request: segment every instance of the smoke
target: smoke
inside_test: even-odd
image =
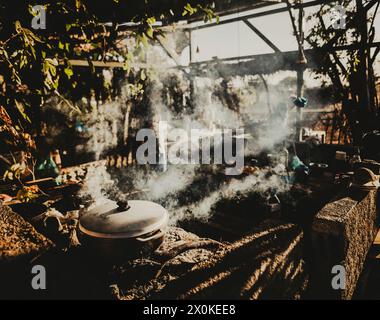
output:
[[[181,71],[171,69],[166,72],[161,71],[158,79],[153,84],[150,97],[154,122],[167,121],[172,128],[179,128],[187,130],[195,129],[202,129],[211,134],[218,129],[230,128],[234,129],[244,128],[247,134],[251,134],[246,152],[252,154],[256,154],[264,150],[272,151],[276,145],[285,141],[291,133],[291,127],[288,122],[287,97],[288,92],[284,90],[286,94],[274,92],[271,100],[286,101],[275,110],[276,114],[268,115],[267,94],[259,84],[257,88],[262,91],[252,90],[252,83],[258,80],[253,77],[238,77],[230,81],[226,86],[225,81],[211,74],[207,77],[189,77]],[[218,188],[201,188],[205,193],[199,200],[187,201],[188,195],[198,198],[197,181],[201,175],[211,175],[211,179],[216,179],[212,172],[201,171],[199,166],[186,165],[188,166],[169,166],[167,172],[140,177],[135,175],[137,189],[149,189],[149,199],[163,204],[170,214],[170,224],[175,225],[182,220],[191,219],[208,220],[220,200],[233,199],[238,192],[242,198],[253,192],[265,194],[271,191],[276,192],[286,192],[289,187],[280,174],[268,174],[268,170],[261,169],[253,175],[231,179],[223,177],[225,181]],[[164,101],[162,93],[167,85],[167,79],[174,76],[179,81],[176,85],[180,88],[184,86],[183,82],[192,82],[193,89],[192,96],[192,109],[190,113],[186,112],[186,104],[183,105],[184,112],[179,114],[170,109]],[[266,125],[251,130],[249,125],[258,123],[258,119],[266,121]],[[233,100],[229,99],[228,94],[235,95],[240,99],[235,105]],[[206,178],[205,182],[200,181],[198,185],[210,183]],[[275,163],[272,170],[279,164]],[[223,94],[227,95],[226,99]]]
[[[223,184],[220,189],[209,193],[206,197],[192,204],[183,206],[178,206],[178,202],[175,198],[165,204],[171,213],[170,220],[170,224],[175,225],[180,221],[185,220],[194,219],[206,221],[210,218],[213,211],[218,203],[223,200],[234,200],[238,194],[240,199],[246,198],[254,192],[262,194],[264,196],[270,193],[281,193],[289,190],[289,184],[287,184],[281,176],[274,174],[268,174],[267,170],[262,169],[254,175],[247,176],[242,179],[237,179],[235,178]]]
[[[122,100],[99,105],[93,109],[94,111],[89,114],[87,121],[87,133],[90,137],[87,142],[86,149],[94,153],[96,160],[100,160],[102,154],[107,150],[113,147],[116,147],[118,142],[118,130],[120,130],[120,124],[124,118],[125,107]]]
[[[197,174],[196,171],[196,166],[190,165],[185,165],[183,166],[169,166],[168,170],[164,173],[159,175],[155,174],[151,174],[145,177],[139,176],[137,175],[136,183],[135,185],[137,189],[142,190],[149,189],[149,196],[151,200],[156,201],[161,199],[169,195],[175,195],[179,191],[184,189],[192,183]]]
[[[147,113],[153,127],[157,132],[159,121],[166,121],[171,129],[180,128],[189,131],[193,129],[204,129],[211,135],[219,129],[227,128],[232,129],[244,128],[246,133],[252,136],[248,139],[247,154],[254,155],[264,150],[270,151],[287,139],[292,130],[287,110],[288,89],[270,91],[272,113],[268,112],[268,94],[259,77],[255,76],[239,77],[224,79],[212,72],[202,77],[190,74],[180,69],[169,67],[165,69],[160,68],[153,72],[156,76],[149,84],[149,105],[143,106],[151,110]],[[288,186],[279,174],[268,174],[268,170],[261,169],[254,174],[244,177],[232,178],[222,177],[223,182],[215,188],[210,181],[210,189],[193,201],[188,199],[184,200],[179,195],[185,193],[200,193],[195,182],[203,175],[214,176],[211,168],[209,172],[202,172],[202,165],[185,165],[183,166],[169,166],[166,172],[158,172],[154,170],[143,170],[127,168],[119,171],[117,177],[109,175],[105,166],[93,168],[87,174],[82,192],[82,196],[91,198],[97,204],[101,203],[120,188],[120,181],[127,179],[131,182],[123,192],[130,192],[134,190],[148,190],[146,194],[140,196],[163,204],[170,213],[170,223],[174,224],[184,219],[208,219],[215,205],[223,199],[233,199],[238,193],[244,197],[253,192],[266,193],[272,190],[280,192],[287,191]],[[118,137],[123,136],[126,120],[131,123],[130,115],[126,117],[126,106],[131,97],[126,83],[121,90],[121,95],[116,101],[104,103],[94,101],[90,102],[92,109],[83,119],[86,134],[89,138],[85,146],[88,151],[94,153],[96,161],[101,159],[107,151],[118,146]],[[149,66],[153,70],[159,65],[170,66],[170,63],[160,63],[167,60],[164,52],[153,47],[156,62]]]
[[[103,204],[109,200],[108,196],[111,190],[115,189],[115,181],[111,177],[110,173],[108,172],[105,164],[98,164],[100,165],[92,166],[88,167],[86,176],[83,182],[83,186],[79,194],[80,197],[86,200],[90,203],[92,207]]]

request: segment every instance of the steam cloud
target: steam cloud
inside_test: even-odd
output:
[[[155,130],[159,121],[167,121],[172,128],[193,129],[206,129],[210,131],[226,128],[243,128],[254,135],[248,142],[247,153],[255,153],[270,149],[287,138],[291,131],[286,120],[287,115],[286,104],[280,117],[268,117],[267,106],[267,94],[262,86],[256,85],[255,91],[253,83],[258,83],[258,77],[236,77],[229,80],[227,91],[236,93],[240,98],[237,104],[239,108],[239,113],[218,94],[227,83],[211,72],[207,77],[186,76],[184,72],[179,69],[172,68],[165,70],[161,69],[156,71],[157,77],[153,82],[150,89],[151,118]],[[216,203],[222,199],[231,199],[238,192],[245,194],[255,191],[264,193],[272,189],[283,191],[288,187],[278,175],[272,175],[268,178],[264,170],[243,178],[233,179],[206,195],[198,201],[185,205],[181,205],[178,200],[178,194],[192,187],[194,182],[201,174],[200,166],[192,165],[170,166],[166,172],[158,173],[152,170],[147,172],[130,168],[126,168],[122,174],[130,178],[134,189],[142,190],[147,189],[146,197],[151,200],[164,203],[170,214],[170,224],[175,224],[179,221],[190,217],[198,219],[207,219]],[[99,105],[93,108],[93,112],[89,115],[86,123],[87,131],[90,136],[86,148],[95,154],[96,159],[100,159],[105,150],[116,146],[118,133],[125,120],[125,108],[126,102],[129,98],[127,89],[123,88],[121,96],[116,101]],[[192,112],[176,113],[168,108],[163,98],[163,90],[169,85],[166,81],[169,76],[177,78],[181,86],[188,87],[189,81],[193,81]],[[89,172],[85,181],[82,194],[91,196],[98,203],[106,199],[109,194],[106,190],[117,189],[117,181],[112,179],[104,166]],[[277,104],[288,99],[288,93],[286,89],[281,92],[270,92],[272,103]],[[267,120],[267,126],[257,131],[249,129],[263,119]],[[158,64],[151,64],[152,69]],[[160,51],[153,47],[156,53]],[[165,56],[159,59],[166,60]]]

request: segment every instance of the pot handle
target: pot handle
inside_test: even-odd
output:
[[[160,230],[160,231],[147,238],[137,237],[136,240],[140,242],[147,242],[153,240],[155,240],[163,236],[165,233],[164,231]]]

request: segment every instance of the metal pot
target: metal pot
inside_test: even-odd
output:
[[[108,260],[132,258],[137,256],[145,252],[152,252],[161,244],[167,228],[168,220],[168,212],[161,206],[155,203],[147,201],[134,200],[126,202],[119,202],[109,201],[86,212],[80,217],[78,225],[79,232],[78,233],[82,246],[93,254],[103,257]]]

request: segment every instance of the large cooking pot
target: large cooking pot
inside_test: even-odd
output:
[[[133,258],[140,255],[145,252],[152,252],[161,244],[167,228],[168,220],[168,213],[163,207],[153,202],[136,200],[125,202],[119,202],[109,201],[86,212],[80,217],[78,227],[79,230],[78,235],[83,248],[95,255],[103,257],[107,260],[112,259],[120,259]]]

